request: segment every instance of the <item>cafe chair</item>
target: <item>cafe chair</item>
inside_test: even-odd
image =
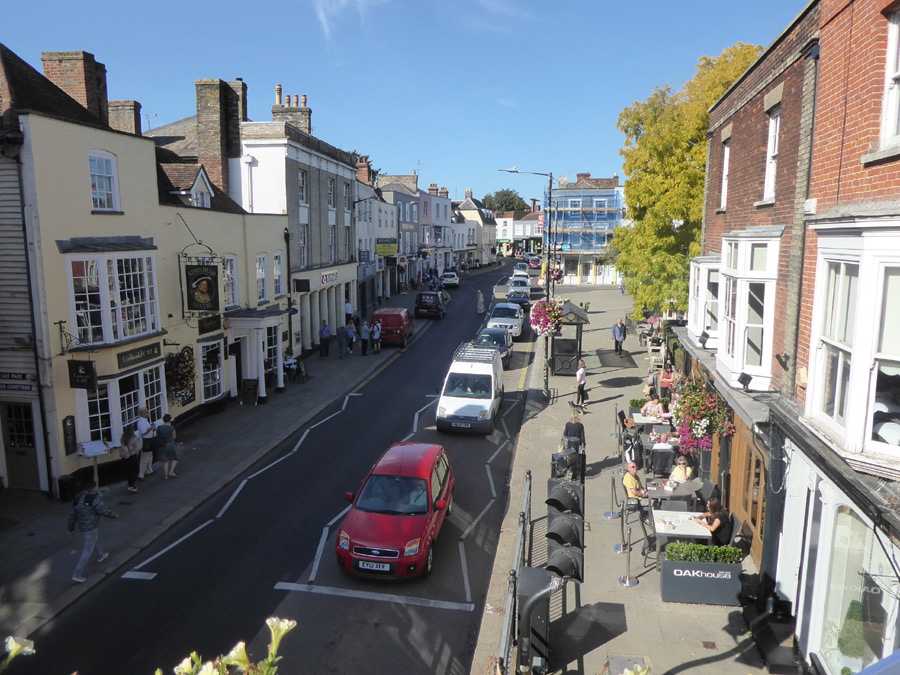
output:
[[[651,450],[650,455],[650,467],[652,472],[655,477],[668,477],[671,473],[674,460],[674,451],[670,450]]]
[[[628,526],[627,518],[628,514],[638,512],[639,516],[638,520],[644,535],[644,539],[648,540],[648,535],[644,518],[647,518],[650,523],[652,529],[652,509],[651,511],[649,500],[642,500],[632,497],[623,483],[622,488],[624,491],[624,497],[622,505],[622,512],[621,516],[626,527]]]
[[[729,543],[730,546],[736,546],[738,542],[738,538],[741,533],[742,522],[733,512],[731,515],[731,527],[732,525],[731,537]]]

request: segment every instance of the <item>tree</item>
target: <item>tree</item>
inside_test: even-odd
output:
[[[517,211],[529,210],[528,206],[515,190],[509,189],[503,189],[485,195],[482,201],[486,208],[495,211]]]
[[[620,250],[616,261],[617,269],[623,273],[627,289],[635,297],[634,318],[642,318],[641,308],[648,307],[655,313],[667,310],[686,311],[688,303],[689,258],[699,254],[709,117],[708,110],[745,71],[761,53],[763,47],[737,43],[715,58],[704,56],[699,59],[695,75],[680,91],[673,93],[668,85],[656,88],[646,102],[636,102],[621,112],[616,127],[626,135],[625,144],[620,153],[625,159],[625,196],[630,223],[616,229],[611,244]]]

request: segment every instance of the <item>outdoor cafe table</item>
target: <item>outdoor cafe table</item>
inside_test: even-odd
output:
[[[707,544],[711,538],[711,532],[692,519],[698,514],[678,511],[653,510],[653,517],[654,527],[657,537],[657,571],[661,570],[660,558],[662,549],[670,538],[681,538],[696,539]]]
[[[668,490],[664,487],[667,481],[649,481],[647,489],[650,499],[663,501],[672,500],[676,500],[691,501],[696,495],[697,487],[692,480],[679,483],[673,490]]]
[[[660,418],[653,416],[644,415],[636,411],[633,416],[636,425],[653,424],[661,424],[662,420]]]

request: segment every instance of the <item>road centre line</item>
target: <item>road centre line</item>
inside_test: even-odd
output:
[[[491,464],[497,456],[509,442],[508,435],[507,433],[507,438],[498,448],[491,457],[487,460],[486,464]]]
[[[145,580],[150,581],[158,575],[156,573],[142,572],[133,571],[129,571],[125,573],[119,578],[126,579]]]
[[[312,570],[308,582],[311,584],[315,579],[320,560],[324,549],[324,546],[328,537],[330,527],[326,526],[323,530],[316,553]]]
[[[244,479],[238,486],[231,495],[226,503],[219,512],[216,516],[216,520],[222,517],[226,511],[231,505],[246,484],[249,479]]]
[[[521,401],[518,397],[511,399],[504,399],[504,401],[509,400],[512,402],[502,414],[501,417],[506,417],[514,408],[518,406]]]
[[[330,521],[327,525],[328,528],[332,527],[337,521],[345,516],[349,511],[351,507],[350,505],[346,506],[341,512]]]
[[[496,498],[496,491],[491,473],[491,468],[489,463],[485,463],[485,469],[487,474],[488,480],[490,487],[492,498]]]
[[[335,417],[343,412],[343,409],[336,412],[313,425],[309,427],[310,430],[315,428]]]
[[[351,392],[345,396],[342,407],[341,408],[341,412],[345,411],[348,402],[350,397],[362,396],[362,394],[354,392]]]
[[[471,602],[471,592],[467,569],[467,562],[465,552],[465,546],[464,542],[460,540],[458,543],[460,552],[465,590],[466,600],[467,602]]]
[[[247,480],[252,479],[256,477],[275,466],[286,459],[288,459],[292,453],[287,453],[249,476],[248,476]]]
[[[472,612],[475,604],[443,601],[424,598],[413,598],[396,595],[329,587],[322,587],[284,582],[280,582],[275,585],[275,590],[282,590],[304,592],[350,598],[388,602],[395,604],[410,605],[430,608]]]
[[[309,433],[309,429],[306,429],[301,437],[295,445],[291,451],[291,455],[292,454],[297,452]]]

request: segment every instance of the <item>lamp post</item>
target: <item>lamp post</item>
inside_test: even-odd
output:
[[[551,252],[552,248],[551,239],[552,214],[551,210],[552,200],[552,172],[546,173],[541,172],[521,171],[514,167],[510,169],[498,169],[503,172],[544,176],[548,177],[548,195],[545,224],[547,234],[546,259],[546,272],[545,285],[547,301],[549,302],[553,300],[554,283],[551,279]],[[544,347],[545,354],[543,376],[543,392],[548,401],[550,397],[549,382],[550,353],[549,340],[549,334],[545,334]]]

